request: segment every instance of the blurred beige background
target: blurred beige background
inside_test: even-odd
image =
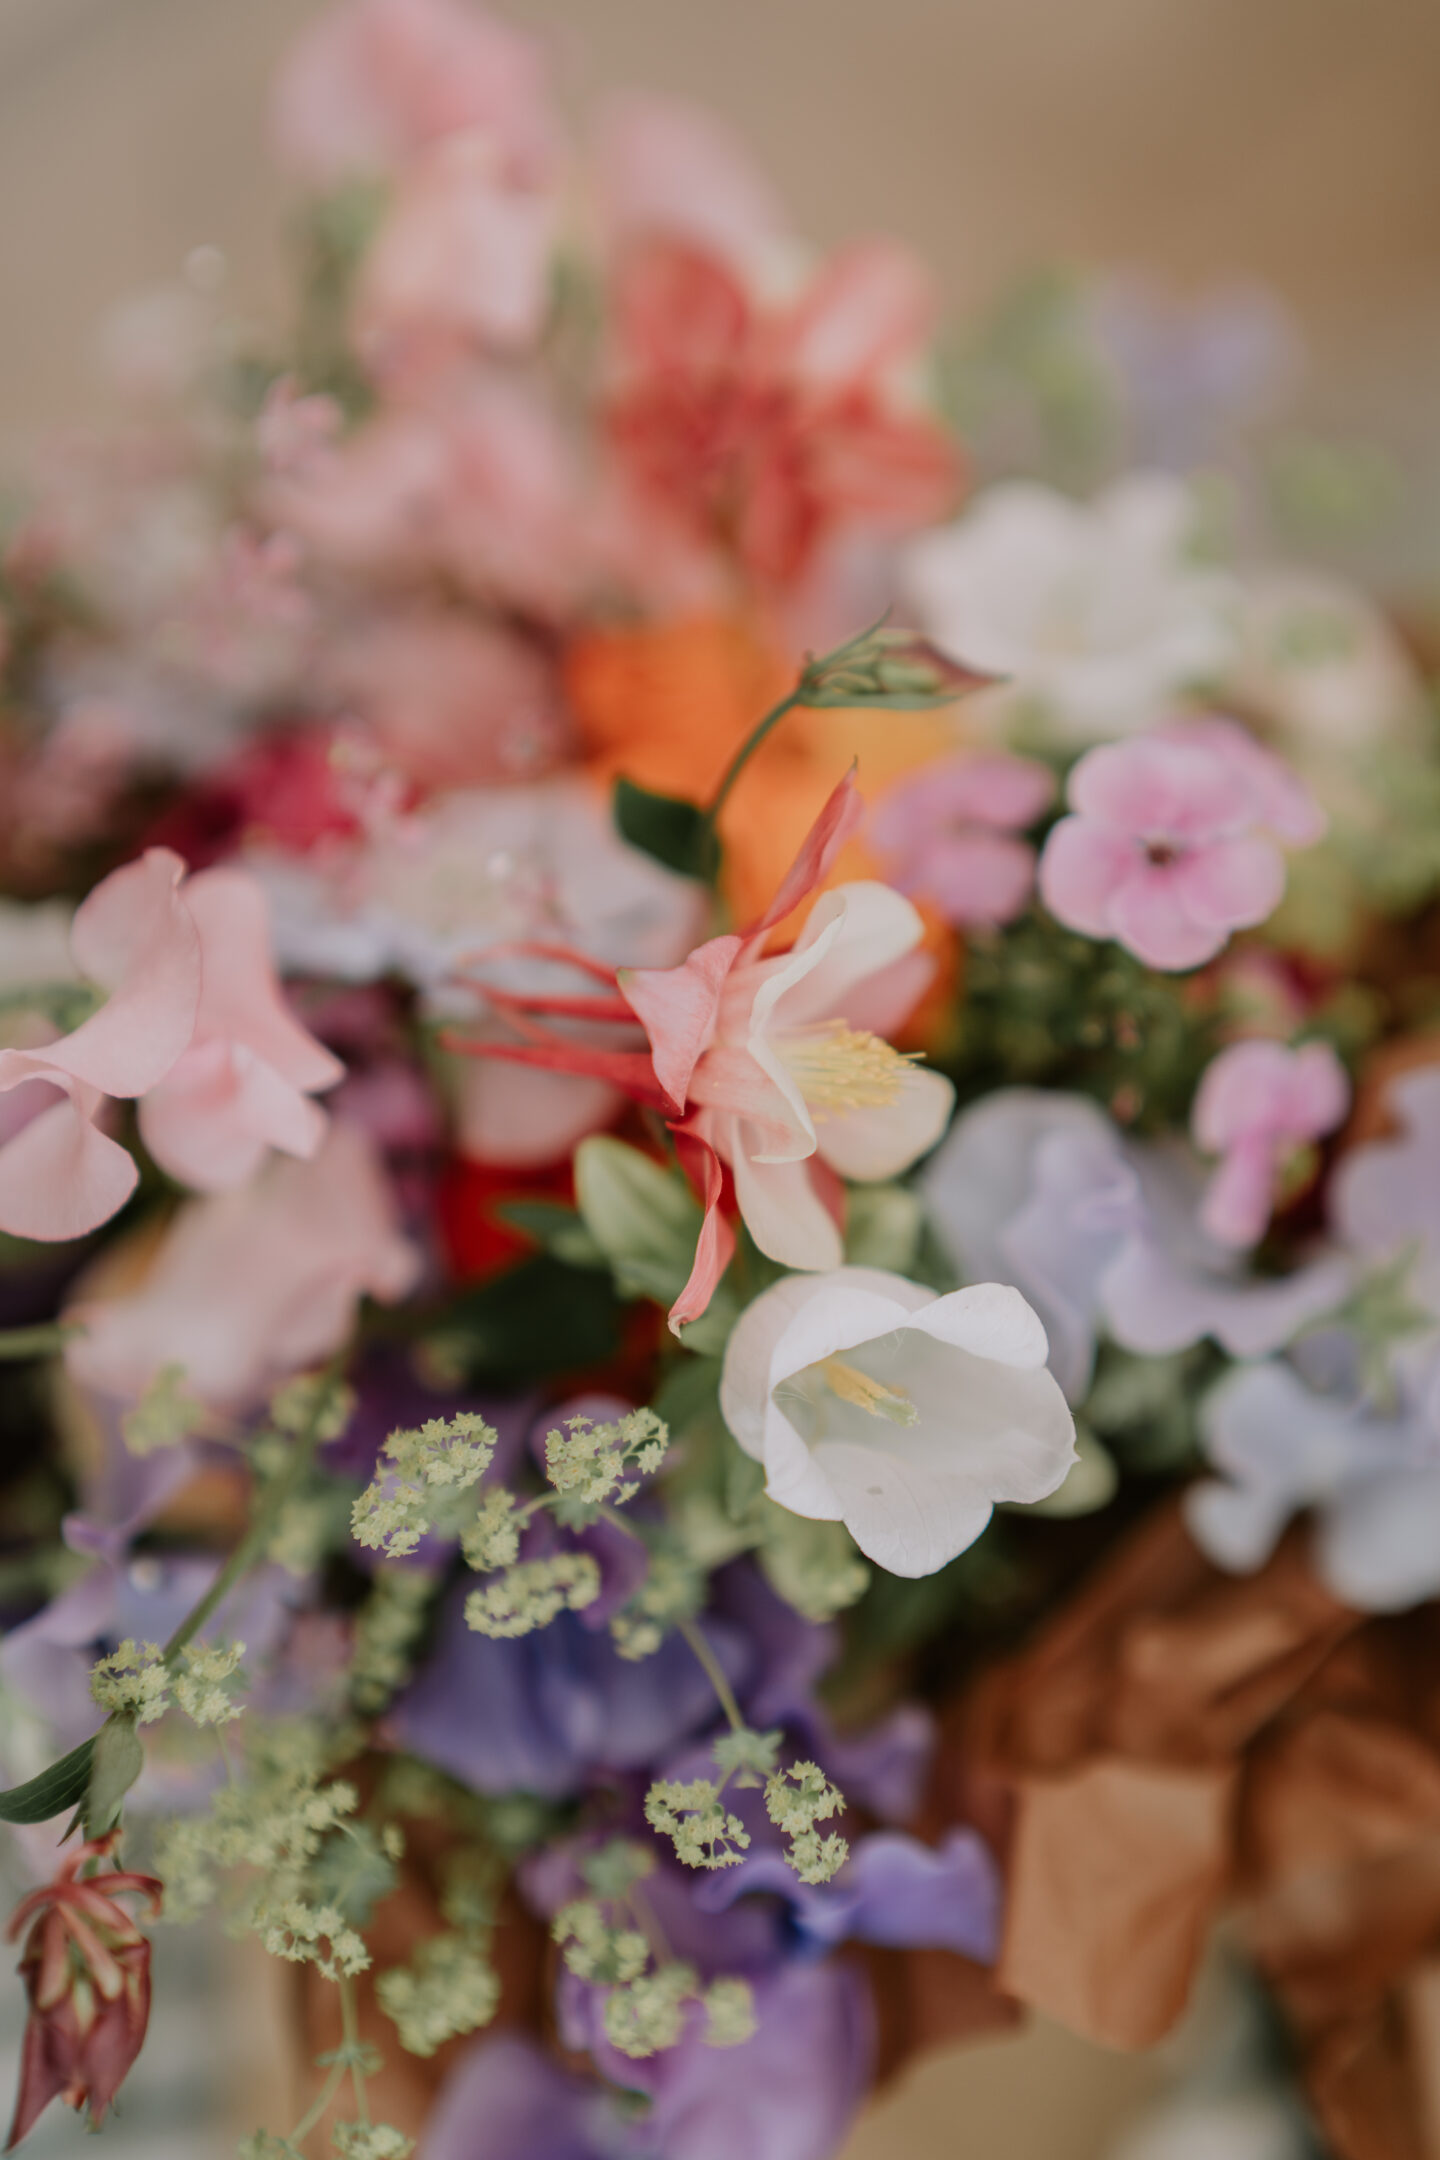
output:
[[[1440,0],[709,0],[511,0],[510,12],[552,35],[572,95],[624,81],[705,97],[743,129],[786,191],[801,225],[822,241],[865,228],[903,233],[931,256],[956,306],[974,307],[1026,266],[1063,260],[1136,266],[1183,289],[1246,276],[1268,280],[1296,310],[1314,345],[1318,396],[1338,411],[1424,414],[1440,367]],[[92,410],[101,394],[93,357],[96,320],[134,288],[169,278],[195,245],[218,245],[231,265],[233,297],[262,315],[283,292],[285,198],[263,158],[263,85],[290,31],[315,10],[310,0],[0,0],[0,442]],[[922,2065],[858,2135],[850,2160],[1099,2160],[1156,2084],[1157,2068],[1105,2056],[1051,2029]]]

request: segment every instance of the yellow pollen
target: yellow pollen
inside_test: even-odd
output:
[[[919,1053],[901,1053],[873,1033],[852,1031],[838,1020],[784,1035],[776,1045],[812,1113],[887,1107],[897,1100],[904,1080]]]
[[[914,1426],[919,1420],[919,1411],[905,1389],[888,1387],[854,1366],[832,1356],[822,1362],[820,1369],[826,1384],[835,1396],[872,1416],[903,1426]]]

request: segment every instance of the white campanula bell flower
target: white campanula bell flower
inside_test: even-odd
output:
[[[744,1312],[728,1343],[722,1379],[720,1407],[741,1448],[764,1465],[769,1497],[801,1517],[843,1521],[866,1556],[895,1574],[916,1577],[932,1573],[976,1540],[998,1502],[1036,1502],[1059,1488],[1075,1459],[1074,1423],[1061,1390],[1046,1368],[1047,1340],[1040,1319],[1016,1289],[992,1282],[940,1296],[893,1273],[848,1266],[825,1274],[789,1276],[765,1292]]]

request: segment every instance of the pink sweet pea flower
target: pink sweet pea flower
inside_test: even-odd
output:
[[[1273,912],[1285,890],[1285,862],[1272,834],[1294,845],[1310,844],[1324,831],[1323,815],[1286,767],[1232,722],[1206,719],[1089,751],[1069,775],[1070,813],[1053,828],[1040,860],[1039,883],[1044,902],[1059,922],[1092,938],[1114,938],[1149,966],[1164,970],[1188,970],[1216,956],[1234,930],[1259,924]]]
[[[699,105],[647,93],[627,92],[612,98],[603,112],[596,150],[595,188],[604,237],[616,245],[645,234],[664,233],[693,240],[744,267],[765,260],[786,244],[788,226],[769,180],[719,120]]]
[[[329,1118],[308,1096],[338,1084],[345,1068],[288,1012],[272,965],[268,905],[262,886],[249,872],[217,866],[188,879],[181,896],[199,935],[203,983],[191,1043],[140,1105],[140,1131],[154,1160],[175,1179],[202,1191],[225,1191],[248,1181],[271,1148],[305,1159],[314,1155],[325,1135]]]
[[[337,1122],[313,1161],[277,1161],[241,1189],[189,1202],[178,1211],[140,1288],[126,1295],[76,1305],[67,1316],[85,1327],[65,1353],[71,1373],[80,1384],[121,1400],[135,1400],[167,1364],[183,1367],[187,1386],[205,1405],[225,1414],[244,1414],[289,1375],[323,1361],[344,1342],[362,1295],[392,1303],[408,1294],[420,1270],[420,1255],[400,1231],[393,1197],[375,1151],[357,1127]]]
[[[1334,1050],[1318,1041],[1293,1049],[1265,1039],[1232,1044],[1214,1059],[1203,1076],[1192,1109],[1191,1130],[1197,1147],[1222,1159],[1202,1201],[1200,1217],[1203,1228],[1220,1243],[1240,1248],[1255,1244],[1268,1226],[1276,1177],[1292,1152],[1336,1129],[1347,1114],[1350,1100],[1349,1080]]]
[[[827,541],[847,532],[906,530],[941,515],[955,494],[958,476],[953,445],[937,421],[906,398],[902,377],[931,335],[932,295],[926,275],[903,250],[878,242],[852,245],[830,258],[788,306],[762,308],[726,259],[692,242],[657,237],[630,250],[616,277],[616,385],[608,413],[609,433],[637,500],[673,524],[677,536],[732,557],[749,576],[769,586],[794,587]]]
[[[923,768],[890,790],[877,804],[870,822],[870,838],[893,885],[903,892],[932,901],[947,922],[959,928],[1010,922],[1023,910],[1034,886],[1035,850],[1018,835],[1038,818],[1055,794],[1051,772],[1038,762],[1004,753],[960,757]]]
[[[0,1094],[38,1081],[56,1092],[0,1146],[0,1230],[15,1236],[58,1242],[89,1233],[118,1211],[135,1187],[138,1173],[129,1152],[98,1129],[95,1120],[106,1097],[134,1099],[158,1085],[181,1057],[193,1034],[201,991],[201,938],[178,888],[186,866],[171,850],[155,847],[102,880],[77,910],[71,930],[71,951],[78,974],[111,993],[96,1012],[59,1040],[35,1049],[0,1048]]]
[[[483,129],[493,137],[516,181],[531,185],[549,172],[556,158],[556,133],[541,50],[534,37],[460,0],[342,0],[308,27],[293,45],[275,88],[272,124],[278,152],[289,169],[314,186],[332,187],[348,179],[402,167],[424,147],[462,130]]]

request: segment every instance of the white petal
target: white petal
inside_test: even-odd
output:
[[[954,1100],[954,1087],[944,1075],[921,1068],[907,1072],[896,1101],[882,1108],[851,1110],[825,1119],[817,1128],[818,1153],[842,1176],[858,1182],[885,1180],[899,1175],[935,1144],[946,1127]]]
[[[933,1573],[974,1542],[989,1522],[993,1506],[965,1482],[935,1476],[895,1457],[841,1443],[827,1443],[818,1450],[818,1459],[838,1499],[841,1517],[863,1553],[894,1574],[913,1578]]]
[[[818,899],[795,950],[797,955],[824,939],[823,954],[818,964],[787,986],[776,1024],[789,1028],[839,1014],[856,987],[908,954],[924,937],[924,922],[910,900],[879,881],[861,881],[836,888]]]
[[[771,1163],[754,1161],[741,1147],[736,1149],[732,1165],[737,1199],[743,1220],[761,1251],[786,1267],[818,1271],[838,1268],[844,1254],[840,1232],[816,1191],[806,1161]]]
[[[1020,1368],[1043,1367],[1049,1351],[1044,1327],[1031,1306],[1015,1288],[1000,1283],[983,1283],[965,1288],[935,1300],[908,1323],[911,1327],[975,1355]]]

